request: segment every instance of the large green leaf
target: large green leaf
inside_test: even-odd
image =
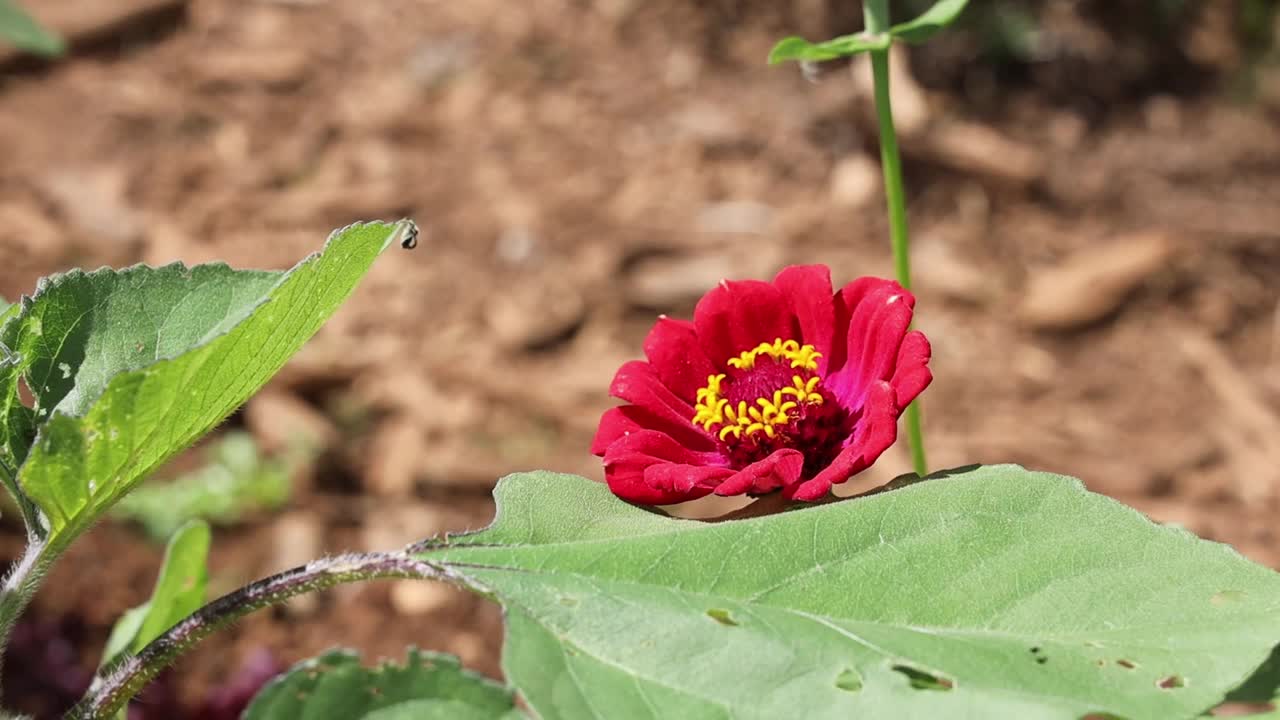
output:
[[[22,312],[0,328],[0,338],[18,357],[0,375],[0,419],[21,406],[14,379],[21,374],[35,398],[36,436],[20,467],[18,481],[23,493],[42,509],[54,554],[149,472],[208,431],[262,386],[312,335],[351,292],[377,256],[396,239],[412,234],[411,222],[357,224],[333,234],[322,252],[312,255],[287,272],[236,271],[220,263],[189,268],[176,264],[157,269],[141,265],[121,271],[72,272],[43,281],[34,297],[23,299]]]
[[[168,543],[159,575],[151,596],[148,601],[127,611],[115,625],[105,647],[101,664],[106,666],[124,653],[136,653],[162,633],[204,605],[208,577],[207,561],[211,538],[210,526],[202,521],[191,521],[176,530]]]
[[[255,698],[243,716],[243,720],[517,720],[526,717],[516,709],[511,691],[491,681],[462,669],[457,659],[448,655],[410,651],[406,665],[385,664],[373,669],[363,668],[355,654],[347,651],[335,650],[302,662],[264,688]]]
[[[1280,638],[1280,575],[1241,558],[1234,550],[1149,521],[1123,505],[1084,490],[1078,480],[996,465],[954,473],[887,493],[755,519],[713,524],[668,518],[618,501],[605,487],[574,476],[538,473],[507,477],[497,488],[498,519],[485,531],[422,545],[419,555],[505,605],[508,627],[503,670],[543,720],[583,718],[1018,718],[1077,719],[1096,712],[1135,720],[1191,717],[1216,703],[1262,661]]]
[[[19,48],[48,56],[61,54],[65,49],[65,44],[61,39],[43,28],[13,0],[0,0],[0,37],[8,41]]]

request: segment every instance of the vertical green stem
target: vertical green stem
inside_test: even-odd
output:
[[[888,49],[870,51],[872,65],[882,164],[890,226],[890,236],[897,280],[904,288],[911,289],[909,246],[904,185],[899,149],[893,119],[889,88],[889,58]],[[917,400],[905,410],[905,423],[914,471],[920,476],[928,474],[923,438],[919,405]],[[889,29],[888,0],[864,0],[865,32],[869,34],[883,33]]]

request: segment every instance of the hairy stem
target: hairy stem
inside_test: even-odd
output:
[[[44,566],[41,559],[47,545],[33,536],[29,536],[29,542],[23,554],[0,583],[0,669],[2,669],[8,639],[18,618],[26,608],[38,588],[44,572]]]
[[[292,597],[350,582],[388,578],[445,579],[451,576],[446,569],[415,558],[407,552],[350,554],[320,560],[258,581],[223,596],[200,609],[155,639],[134,656],[126,658],[99,672],[85,696],[64,716],[64,720],[110,720],[142,688],[180,655],[216,630],[254,611],[280,603]]]
[[[870,51],[873,75],[882,164],[890,227],[890,236],[897,280],[906,289],[911,289],[909,246],[904,184],[899,148],[893,119],[889,87],[889,52],[887,48]],[[927,465],[923,440],[919,402],[915,401],[905,410],[905,425],[914,470],[921,478],[927,474]],[[865,33],[873,35],[886,32],[890,26],[887,0],[864,0]]]

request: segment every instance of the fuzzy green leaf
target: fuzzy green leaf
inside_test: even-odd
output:
[[[62,39],[42,27],[26,12],[12,0],[0,0],[0,38],[4,39],[21,49],[47,56],[61,55],[65,50],[65,44]]]
[[[505,674],[542,718],[916,718],[963,717],[1074,720],[1095,713],[1141,720],[1193,717],[1214,704],[1264,660],[1280,638],[1280,575],[1243,559],[1233,549],[1152,523],[1130,508],[1085,490],[1077,480],[1009,465],[954,472],[887,493],[760,518],[715,524],[674,519],[623,503],[602,486],[574,476],[536,473],[508,477],[497,487],[498,514],[493,526],[481,532],[424,544],[418,554],[506,606]]]
[[[243,716],[243,720],[519,720],[525,716],[516,709],[511,691],[487,679],[464,670],[454,656],[410,650],[407,663],[403,666],[388,663],[372,669],[362,667],[357,656],[349,651],[335,650],[300,663],[265,687],[255,698]]]
[[[15,379],[21,374],[35,397],[36,435],[22,463],[18,479],[22,491],[43,510],[52,555],[154,469],[214,427],[267,382],[344,301],[381,251],[413,229],[408,221],[396,224],[372,223],[354,225],[333,234],[322,252],[314,254],[287,272],[237,271],[219,263],[188,268],[176,263],[159,269],[139,265],[125,270],[74,271],[43,281],[33,297],[22,300],[22,312],[0,328],[0,339],[17,354],[17,361],[0,371],[0,419],[20,410]]]
[[[825,61],[854,55],[868,51],[888,48],[890,41],[889,37],[883,35],[871,36],[860,33],[838,37],[821,43],[812,43],[799,36],[787,37],[777,43],[770,53],[768,61],[771,65],[787,61]]]
[[[126,612],[113,628],[103,653],[102,665],[106,666],[124,653],[136,653],[165,631],[204,605],[208,577],[206,564],[212,535],[208,524],[201,521],[191,521],[179,528],[169,540],[159,575],[151,596],[147,602]]]
[[[892,26],[889,31],[889,36],[914,44],[922,43],[941,30],[952,23],[966,7],[968,0],[939,0],[932,7],[911,21]]]

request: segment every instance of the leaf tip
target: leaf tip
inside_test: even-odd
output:
[[[789,36],[777,42],[768,55],[768,64],[775,65],[788,61],[804,59],[804,52],[813,47],[811,43],[799,36]]]

